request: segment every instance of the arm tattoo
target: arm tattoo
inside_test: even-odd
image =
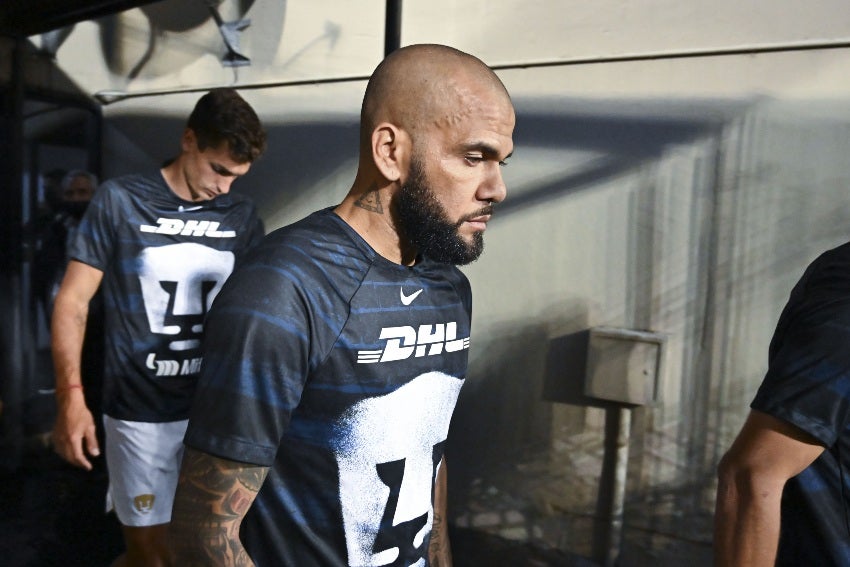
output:
[[[266,476],[267,468],[225,460],[187,448],[185,453],[176,495],[171,525],[172,545],[180,565],[223,565],[246,566],[253,564],[242,546],[238,535],[242,519],[250,507]]]
[[[429,562],[432,567],[450,567],[451,565],[448,545],[445,543],[443,538],[446,528],[443,517],[435,511],[433,521],[428,551],[429,557]]]
[[[362,195],[355,201],[355,205],[366,210],[380,214],[383,214],[383,208],[380,197],[380,193],[376,185],[372,183],[372,186]]]

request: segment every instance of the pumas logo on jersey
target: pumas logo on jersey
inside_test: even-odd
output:
[[[232,251],[215,249],[196,242],[182,242],[175,244],[148,247],[140,253],[137,264],[144,308],[151,332],[157,335],[165,335],[160,340],[168,340],[168,349],[178,353],[200,348],[204,320],[213,301],[233,269],[236,257]]]
[[[219,230],[220,222],[201,220],[191,220],[185,221],[178,219],[159,218],[157,221],[158,226],[146,225],[139,225],[142,232],[159,234],[204,237],[219,238],[232,238],[236,237],[236,231],[232,230]]]
[[[331,445],[337,463],[339,499],[348,558],[346,564],[364,567],[423,566],[427,563],[427,534],[431,533],[434,517],[431,497],[442,457],[451,417],[464,380],[441,372],[432,371],[420,375],[388,394],[366,398],[352,405],[334,424]]]
[[[423,289],[420,289],[413,293],[409,295],[405,295],[403,288],[400,288],[400,299],[403,305],[408,306],[422,293]]]
[[[457,338],[457,322],[429,324],[420,325],[417,329],[411,326],[387,327],[381,329],[379,339],[387,341],[383,349],[373,350],[358,350],[357,363],[373,363],[403,360],[413,357],[418,357],[438,355],[444,352],[451,353],[469,348],[469,337]]]

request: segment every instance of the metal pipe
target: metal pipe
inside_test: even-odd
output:
[[[3,269],[0,273],[0,292],[3,304],[8,306],[7,323],[0,335],[4,354],[2,362],[6,379],[1,382],[0,400],[3,405],[0,415],[3,422],[4,437],[0,445],[5,453],[0,461],[10,470],[17,469],[21,461],[23,441],[23,381],[31,379],[32,367],[32,343],[27,322],[28,306],[22,287],[23,253],[22,222],[24,211],[24,192],[22,187],[23,137],[23,109],[25,94],[24,51],[26,42],[22,39],[16,39],[13,51],[10,85],[6,105],[7,120],[3,122],[7,132],[8,145],[5,149],[6,161],[7,200],[3,215],[6,232],[4,236]]]
[[[546,61],[531,61],[523,63],[494,64],[490,66],[495,70],[503,70],[561,66],[585,65],[592,64],[676,59],[685,58],[710,57],[746,55],[785,52],[836,49],[845,49],[850,48],[850,37],[831,40],[798,41],[778,44],[744,45],[716,48],[706,48],[672,51],[654,51],[609,55],[554,59]]]
[[[604,563],[605,567],[614,567],[621,553],[624,519],[625,498],[627,478],[632,409],[626,406],[621,406],[616,410],[617,434],[615,448],[614,474],[612,478],[611,493],[611,504],[609,512],[609,519],[608,538]]]
[[[835,41],[817,41],[749,46],[737,46],[726,48],[687,50],[672,52],[652,52],[593,57],[584,57],[517,63],[494,64],[490,65],[493,70],[506,70],[569,66],[609,63],[687,58],[750,55],[765,53],[835,49],[850,49],[850,39],[843,38]],[[117,90],[105,90],[97,92],[93,95],[103,106],[126,99],[153,96],[159,96],[183,93],[206,92],[210,86],[199,86],[132,92]],[[239,89],[259,89],[365,81],[369,79],[370,75],[352,75],[260,83],[248,83],[234,86]],[[385,32],[385,55],[400,46],[401,14],[401,0],[387,0],[387,26]],[[394,25],[390,27],[390,4],[397,6],[398,11],[392,14]],[[396,35],[390,38],[390,30]]]
[[[401,45],[402,4],[401,0],[387,0],[386,4],[385,23],[385,38],[384,55],[386,56],[398,49]]]

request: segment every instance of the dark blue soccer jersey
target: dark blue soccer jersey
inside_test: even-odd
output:
[[[780,541],[777,565],[815,565],[850,566],[850,525],[847,520],[850,509],[850,386],[850,244],[846,244],[823,254],[811,264],[795,287],[782,313],[770,346],[768,372],[752,404],[753,408],[795,425],[821,442],[826,449],[815,462],[787,483],[782,496]]]
[[[425,565],[433,517],[433,487],[452,413],[466,373],[472,298],[468,281],[457,268],[423,259],[410,268],[386,261],[329,208],[268,236],[225,285],[209,314],[203,370],[186,437],[189,446],[227,459],[272,467],[243,524],[242,537],[247,550],[259,567]]]
[[[147,175],[129,175],[105,182],[96,192],[70,248],[70,257],[101,270],[106,330],[106,348],[104,376],[104,413],[114,418],[133,421],[162,422],[186,419],[201,363],[201,340],[206,312],[232,270],[239,254],[262,239],[263,229],[252,202],[240,195],[228,194],[206,202],[183,201],[171,191],[158,171]]]

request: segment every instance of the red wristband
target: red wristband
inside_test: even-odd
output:
[[[58,394],[63,393],[67,391],[75,389],[79,389],[82,390],[83,388],[82,384],[76,383],[74,384],[70,384],[61,388],[59,387],[56,388],[56,393]]]

